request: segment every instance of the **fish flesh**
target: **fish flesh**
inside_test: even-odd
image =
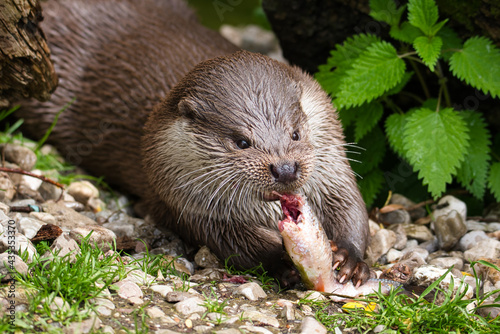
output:
[[[369,294],[379,290],[385,294],[389,293],[390,289],[398,287],[400,283],[388,280],[378,279],[370,279],[358,288],[350,281],[343,284],[338,281],[337,274],[332,265],[333,257],[331,243],[317,218],[303,196],[296,194],[280,194],[280,201],[285,218],[279,222],[278,227],[283,239],[285,248],[301,276],[302,281],[307,288],[332,294],[331,298],[335,301],[341,301],[347,299]]]

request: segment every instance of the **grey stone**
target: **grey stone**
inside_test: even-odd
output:
[[[396,242],[393,247],[394,248],[398,250],[401,250],[405,248],[408,240],[406,234],[404,227],[400,224],[396,224],[396,225],[389,226],[389,229],[395,232],[396,236]]]
[[[166,297],[166,301],[171,302],[169,303],[174,303],[186,300],[187,299],[193,298],[193,294],[189,293],[190,292],[174,291],[170,291],[172,292],[167,292]]]
[[[163,285],[153,285],[149,287],[152,291],[159,293],[161,296],[165,298],[169,292],[173,292],[173,288],[171,286]]]
[[[382,229],[376,233],[372,238],[368,247],[366,251],[366,260],[370,265],[374,263],[391,248],[393,247],[396,242],[396,233],[390,230],[386,229]]]
[[[309,316],[303,319],[301,326],[300,333],[305,334],[315,333],[320,334],[325,334],[328,332],[324,325],[323,325],[314,318]]]
[[[432,253],[438,250],[439,248],[439,242],[437,238],[437,237],[434,236],[431,240],[425,241],[417,246],[426,250],[430,253]]]
[[[415,247],[411,248],[403,249],[402,253],[403,255],[401,259],[402,261],[414,258],[417,258],[424,263],[429,255],[429,253],[427,250],[420,247]]]
[[[195,256],[194,260],[197,265],[203,268],[220,268],[222,267],[220,262],[217,257],[213,254],[207,246],[202,246]]]
[[[246,331],[252,333],[271,334],[273,334],[273,332],[263,327],[248,325],[244,325],[246,326],[240,326],[239,329],[244,330],[243,334]]]
[[[460,240],[458,244],[458,248],[462,251],[466,251],[477,245],[485,240],[490,239],[486,234],[484,231],[471,231],[463,236]]]
[[[112,231],[116,234],[117,237],[126,237],[133,238],[135,235],[135,227],[133,224],[117,222],[110,222],[108,223],[102,224],[103,227],[108,229]]]
[[[51,214],[55,219],[57,224],[63,231],[68,232],[72,230],[77,227],[85,226],[89,226],[96,225],[95,221],[77,212],[73,209],[69,208],[64,204],[59,202],[49,201],[42,205],[44,212]]]
[[[71,230],[69,236],[78,242],[81,242],[83,238],[90,236],[88,239],[90,245],[95,245],[105,252],[111,249],[115,239],[116,239],[116,235],[112,231],[98,225],[92,225],[90,226],[85,226],[77,227]]]
[[[9,249],[16,254],[20,254],[23,252],[27,251],[30,264],[33,260],[33,256],[37,253],[36,249],[28,238],[24,235],[20,233],[16,232],[14,235],[7,233],[2,234],[0,237],[0,249]],[[14,244],[11,242],[14,241]]]
[[[46,224],[56,224],[57,221],[56,221],[55,217],[48,213],[42,212],[31,212],[30,211],[29,216],[41,221]]]
[[[405,210],[403,209],[398,209],[396,210],[391,211],[384,213],[380,213],[379,216],[379,221],[384,224],[390,224],[388,225],[399,224],[410,224],[411,222],[410,214]]]
[[[406,234],[408,238],[415,239],[419,241],[426,241],[431,240],[434,236],[430,230],[425,226],[423,225],[403,224]]]
[[[455,257],[439,257],[429,261],[429,265],[433,265],[437,267],[447,269],[453,266],[454,269],[462,270],[464,262],[463,259]]]
[[[47,251],[42,257],[51,257],[51,254],[57,254],[58,257],[63,257],[68,255],[70,262],[76,261],[76,255],[80,253],[80,248],[76,241],[70,238],[68,234],[63,233],[58,237],[56,238],[50,248],[51,252]]]
[[[135,283],[130,281],[130,280],[125,279],[123,280],[113,284],[118,288],[117,294],[122,298],[127,299],[133,297],[138,297],[142,298],[143,297],[143,293],[139,286]]]
[[[97,188],[93,184],[88,181],[84,180],[85,181],[79,181],[71,183],[68,187],[66,191],[77,201],[83,204],[87,204],[88,200],[92,198],[99,198],[99,192]]]
[[[38,191],[45,201],[47,201],[51,200],[56,201],[60,198],[63,191],[62,189],[55,185],[50,183],[44,182],[43,182],[39,188]]]
[[[452,248],[457,244],[461,237],[465,235],[467,231],[467,228],[464,222],[466,222],[457,211],[453,210],[446,215],[442,215],[437,218],[434,227],[435,233],[438,239],[439,245],[441,249],[448,250]]]
[[[248,320],[257,322],[274,327],[278,328],[279,326],[279,321],[274,317],[270,316],[258,311],[253,311],[249,310],[251,311],[245,311],[243,315],[245,319],[249,319]]]
[[[430,265],[425,265],[414,269],[413,274],[414,285],[424,286],[428,286],[434,282],[439,278],[446,273],[447,269],[443,269]],[[453,278],[453,291],[455,295],[459,291],[459,287],[461,292],[465,292],[464,299],[470,299],[473,297],[474,291],[473,287],[469,285],[464,285],[460,287],[460,281],[464,277],[454,275],[453,271],[448,273],[442,281],[438,285],[441,289],[445,291],[449,291],[451,286],[451,281]],[[444,297],[442,295],[438,295],[438,302],[442,302]]]
[[[434,210],[433,215],[435,220],[441,216],[446,216],[452,211],[456,211],[462,217],[462,221],[465,222],[467,217],[467,209],[466,204],[462,201],[451,195],[447,195],[440,199],[437,204],[437,208]]]
[[[397,250],[393,248],[389,250],[386,255],[387,259],[388,262],[391,263],[397,262],[403,255],[402,251]]]
[[[154,306],[147,309],[146,308],[146,312],[150,318],[160,318],[165,316],[165,313],[158,307]]]
[[[480,243],[464,252],[464,258],[470,262],[479,260],[481,258],[487,258],[496,259],[500,258],[500,241],[493,239],[489,238],[480,242]]]
[[[0,275],[5,277],[2,278],[2,282],[5,282],[11,279],[12,277],[10,274],[13,269],[20,273],[24,275],[28,273],[28,267],[26,263],[16,254],[2,253],[0,256]]]
[[[0,189],[3,191],[0,191],[0,201],[5,201],[9,202],[12,200],[16,193],[15,186],[13,182],[7,173],[1,172],[0,173]]]
[[[201,305],[205,302],[204,301],[198,297],[193,297],[179,302],[175,304],[175,309],[180,313],[185,315],[189,315],[193,313],[203,313],[207,311],[207,308]]]
[[[126,279],[127,279],[139,285],[139,286],[152,284],[155,280],[155,277],[151,275],[147,274],[143,271],[138,269],[134,269],[136,270],[132,270],[127,274]]]
[[[20,145],[14,144],[0,144],[0,150],[7,161],[11,162],[19,166],[20,169],[27,171],[31,171],[37,160],[36,154],[30,149],[26,147]]]
[[[239,286],[234,292],[234,294],[239,294],[244,296],[248,299],[252,301],[254,301],[263,298],[267,298],[267,295],[260,285],[257,284],[257,283],[251,282],[250,283],[246,283]]]
[[[23,234],[29,239],[33,238],[37,233],[38,231],[45,223],[40,221],[37,219],[30,217],[22,217],[18,220],[17,224],[19,228],[19,231]]]
[[[92,316],[91,317],[81,322],[75,322],[64,328],[63,331],[66,334],[84,334],[92,332],[90,331],[95,331],[100,328],[102,323],[98,316]]]

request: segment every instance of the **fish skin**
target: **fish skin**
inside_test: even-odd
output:
[[[334,294],[329,297],[335,301],[339,301],[373,293],[380,290],[384,294],[388,293],[393,286],[395,288],[401,284],[393,281],[378,279],[370,279],[364,284],[357,287],[350,281],[343,284],[338,281],[336,272],[332,266],[333,256],[330,242],[320,223],[309,206],[305,197],[295,194],[283,194],[280,199],[285,218],[278,223],[278,227],[283,239],[285,248],[301,276],[304,285],[309,289]],[[296,207],[300,212],[296,221],[292,218],[296,210],[289,210]]]

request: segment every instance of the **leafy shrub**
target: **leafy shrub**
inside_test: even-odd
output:
[[[368,207],[372,204],[384,181],[392,183],[391,177],[402,177],[389,173],[383,173],[380,167],[386,152],[386,138],[390,147],[400,158],[409,163],[431,195],[436,198],[442,195],[453,180],[457,181],[478,199],[483,199],[487,188],[500,202],[500,159],[491,152],[491,135],[482,114],[476,110],[459,110],[453,107],[447,75],[452,75],[481,92],[494,98],[500,96],[500,53],[490,40],[484,37],[473,37],[463,42],[453,30],[446,25],[447,20],[439,21],[438,10],[434,0],[410,0],[407,5],[397,7],[393,0],[370,0],[370,15],[382,25],[388,27],[392,43],[370,34],[359,34],[347,39],[343,44],[336,46],[326,64],[320,66],[316,78],[332,97],[348,136],[367,150],[361,156],[362,164],[353,164],[353,169],[362,176],[360,187]],[[419,82],[424,96],[415,95],[415,82]],[[399,101],[413,101],[400,106]],[[434,87],[436,99],[430,93]],[[403,13],[407,13],[407,20],[403,19]]]

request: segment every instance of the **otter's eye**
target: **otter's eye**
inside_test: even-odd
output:
[[[299,131],[294,131],[292,135],[292,140],[294,141],[298,141],[300,140],[300,136],[298,132]]]
[[[248,143],[246,140],[241,139],[236,141],[236,145],[241,149],[246,149],[250,147],[249,141]]]

